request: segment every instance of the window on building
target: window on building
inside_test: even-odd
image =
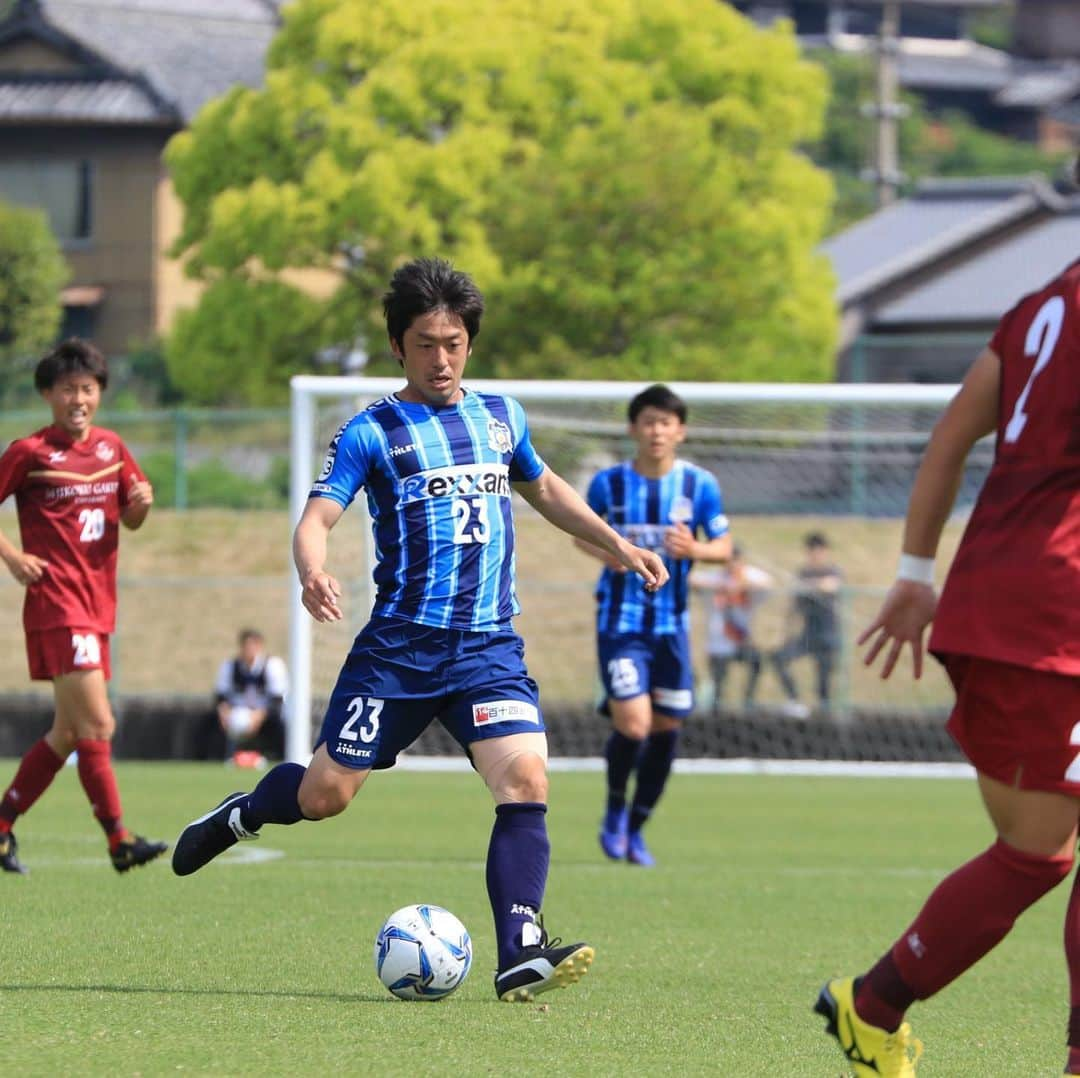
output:
[[[64,244],[88,240],[92,235],[92,166],[88,160],[51,158],[0,159],[0,198],[15,204],[44,210],[59,241]]]

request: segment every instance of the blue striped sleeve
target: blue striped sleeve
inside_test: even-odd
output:
[[[540,477],[546,466],[532,445],[526,415],[523,407],[517,400],[507,397],[505,399],[509,414],[514,437],[514,451],[509,463],[509,478],[511,482],[531,482]]]
[[[606,471],[600,471],[593,476],[587,489],[586,500],[590,508],[598,515],[606,519],[609,505],[610,484],[608,483]]]
[[[321,472],[311,487],[309,497],[326,497],[347,508],[368,479],[370,456],[369,447],[371,430],[360,414],[354,417],[340,428],[329,445]]]
[[[699,473],[699,490],[697,523],[702,527],[708,539],[715,539],[729,532],[729,521],[724,512],[721,492],[718,482],[712,474],[702,469]]]

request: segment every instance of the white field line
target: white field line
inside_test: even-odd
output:
[[[966,763],[930,762],[838,761],[737,758],[728,759],[687,758],[675,760],[675,772],[690,774],[723,775],[835,776],[860,778],[873,777],[932,778],[974,778],[974,769]],[[472,770],[466,757],[401,755],[396,766],[402,770],[438,772],[462,772]],[[552,757],[549,761],[549,771],[578,772],[601,772],[607,763],[600,757]]]

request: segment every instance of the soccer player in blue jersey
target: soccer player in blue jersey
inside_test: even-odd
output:
[[[606,856],[648,868],[656,864],[641,832],[663,792],[675,757],[680,726],[693,709],[693,672],[688,630],[688,578],[693,561],[724,562],[731,556],[731,541],[719,486],[711,473],[676,456],[686,436],[687,407],[681,398],[664,385],[653,385],[632,398],[628,409],[629,431],[637,446],[636,458],[599,472],[589,484],[587,503],[628,540],[661,556],[672,582],[663,592],[646,587],[606,551],[576,539],[576,545],[605,563],[597,587],[597,640],[600,671],[605,693],[602,710],[611,716],[612,730],[605,749],[607,765],[607,804],[598,839]],[[627,809],[627,786],[636,772],[634,796]]]
[[[265,823],[289,824],[332,817],[344,810],[373,770],[385,768],[437,717],[461,745],[497,803],[485,870],[498,947],[497,996],[504,1001],[528,1001],[541,992],[577,981],[587,970],[595,953],[590,945],[549,940],[539,917],[550,861],[546,826],[547,746],[536,686],[524,666],[522,641],[510,627],[518,608],[515,592],[512,487],[553,525],[602,549],[650,592],[664,585],[669,573],[657,553],[637,547],[606,524],[534,451],[522,405],[507,396],[475,393],[462,385],[463,371],[479,329],[484,300],[471,279],[440,259],[418,259],[397,270],[383,299],[390,344],[404,371],[406,386],[356,415],[336,433],[293,538],[304,607],[318,622],[339,621],[341,586],[328,569],[328,535],[361,488],[365,492],[375,534],[377,595],[371,618],[354,642],[332,694],[310,766],[287,762],[268,772],[250,794],[234,794],[183,830],[173,855],[175,873],[189,875],[241,839],[253,839]]]

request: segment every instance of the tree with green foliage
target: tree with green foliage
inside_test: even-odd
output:
[[[484,338],[470,366],[474,376],[684,379],[821,379],[830,375],[836,327],[831,270],[815,250],[829,214],[829,178],[796,149],[820,133],[827,89],[821,69],[803,59],[788,25],[763,31],[717,0],[589,0],[434,0],[424,5],[388,4],[378,0],[298,0],[284,8],[263,89],[237,88],[211,104],[169,146],[167,157],[186,216],[176,252],[208,287],[199,306],[181,319],[167,347],[172,377],[191,400],[268,399],[325,347],[360,337],[372,355],[371,373],[392,372],[378,301],[389,277],[402,260],[426,253],[448,257],[474,275],[488,299]],[[326,299],[307,294],[296,272],[307,268],[337,273],[339,285]]]
[[[906,178],[900,194],[908,194],[922,177],[957,177],[1020,176],[1040,173],[1049,178],[1060,171],[1065,156],[1046,153],[1034,145],[980,128],[958,110],[939,115],[931,114],[916,94],[906,93],[901,97],[908,110],[899,127],[901,168]],[[874,101],[874,60],[872,56],[844,54],[822,49],[809,54],[829,73],[831,91],[823,136],[811,152],[816,161],[831,172],[838,192],[830,231],[835,231],[875,211],[874,186],[861,175],[869,165],[874,121],[862,115],[861,106]]]
[[[9,370],[14,361],[36,358],[35,354],[53,341],[59,328],[62,315],[60,292],[68,277],[68,269],[44,213],[0,202],[0,358]]]

